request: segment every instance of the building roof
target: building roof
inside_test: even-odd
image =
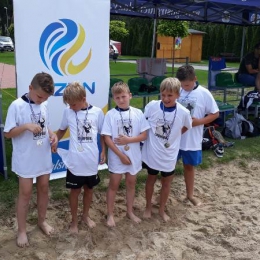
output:
[[[205,34],[205,32],[200,31],[193,29],[188,29],[189,34]]]

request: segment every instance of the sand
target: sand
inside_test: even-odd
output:
[[[125,217],[125,191],[120,191],[116,199],[116,218],[117,226],[113,228],[105,227],[105,214],[106,210],[105,197],[105,192],[96,192],[90,214],[97,224],[95,228],[91,230],[84,224],[79,224],[79,234],[75,236],[68,234],[68,227],[70,216],[67,200],[51,201],[48,210],[48,222],[55,227],[56,233],[50,238],[44,235],[35,225],[37,217],[35,198],[31,204],[28,222],[28,232],[31,245],[25,249],[18,248],[15,243],[16,225],[15,216],[12,211],[10,218],[0,220],[0,260],[7,260],[39,260],[64,260],[111,259],[146,260],[150,259],[193,260],[214,260],[226,260],[230,259],[243,260],[260,260],[260,166],[258,161],[250,161],[247,167],[240,165],[237,160],[232,163],[219,165],[209,170],[201,170],[196,172],[196,187],[195,194],[203,201],[203,206],[195,207],[188,203],[184,203],[185,191],[183,176],[176,176],[172,185],[167,211],[171,218],[170,222],[164,224],[158,214],[158,206],[154,206],[152,220],[143,220],[141,224],[135,224]],[[141,217],[145,203],[143,190],[136,197],[135,208],[137,215]],[[157,194],[160,187],[159,181],[156,185]]]

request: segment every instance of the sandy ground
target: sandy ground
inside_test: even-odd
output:
[[[28,259],[51,260],[56,259],[60,260],[111,259],[133,259],[144,260],[148,259],[195,260],[203,259],[226,260],[230,259],[243,260],[260,260],[260,254],[260,167],[258,161],[251,161],[245,169],[237,162],[217,166],[210,170],[197,172],[197,185],[196,194],[203,202],[203,207],[194,207],[183,202],[185,194],[185,188],[182,176],[176,176],[173,183],[167,210],[171,218],[170,222],[164,224],[158,214],[158,206],[154,206],[154,212],[152,220],[143,220],[141,224],[134,224],[125,217],[125,194],[123,190],[118,193],[116,204],[116,215],[117,227],[112,229],[105,226],[105,193],[96,192],[91,211],[92,218],[96,221],[97,225],[94,229],[90,230],[83,223],[79,227],[80,231],[77,236],[73,236],[68,233],[68,224],[70,220],[70,215],[67,200],[51,202],[48,209],[48,221],[55,227],[56,232],[51,238],[47,237],[35,226],[36,216],[36,205],[34,199],[30,209],[28,224],[29,237],[31,246],[25,249],[18,248],[15,243],[16,224],[14,215],[4,221],[1,217],[0,242],[0,260]],[[135,206],[137,215],[141,217],[145,203],[143,190],[136,199]],[[157,194],[161,184],[158,181],[157,186]]]

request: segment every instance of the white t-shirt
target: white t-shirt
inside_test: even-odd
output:
[[[34,134],[28,130],[15,137],[12,138],[13,151],[12,152],[12,171],[24,178],[34,178],[45,174],[49,174],[52,170],[53,166],[52,162],[51,149],[48,130],[49,124],[49,117],[47,107],[47,102],[44,102],[39,105],[31,102],[32,111],[31,109],[26,96],[24,95],[11,103],[8,109],[4,130],[4,132],[9,132],[14,128],[29,123],[36,123],[41,126],[42,129],[40,133]]]
[[[205,88],[199,85],[197,88],[189,92],[188,92],[183,89],[181,91],[180,97],[177,101],[187,108],[191,112],[191,116],[199,119],[204,118],[206,114],[213,114],[219,111],[219,109],[211,93]],[[188,150],[193,151],[202,150],[203,129],[204,125],[200,125],[194,127],[182,135],[180,149],[186,151]]]
[[[142,160],[151,168],[157,170],[166,172],[170,172],[174,170],[177,159],[179,149],[180,145],[181,135],[181,131],[183,127],[190,129],[192,125],[191,117],[189,111],[180,104],[176,102],[176,107],[172,108],[163,108],[163,104],[160,99],[159,101],[151,101],[146,105],[144,114],[147,119],[149,123],[151,128],[149,130],[148,139],[144,143],[142,150]],[[166,142],[169,146],[167,149],[165,146]]]
[[[58,148],[58,152],[67,168],[76,176],[89,176],[96,175],[98,170],[99,157],[99,153],[97,136],[101,131],[104,118],[103,112],[100,108],[93,106],[89,106],[88,109],[81,110],[77,112],[74,111],[68,107],[64,111],[60,129],[65,131],[68,127],[70,131],[69,150],[62,149]]]
[[[130,106],[127,110],[121,111],[122,119],[120,113],[116,108],[114,108],[107,112],[104,122],[102,130],[102,135],[106,135],[111,136],[112,139],[116,138],[120,134],[128,135],[132,137],[137,136],[141,133],[149,129],[149,125],[146,120],[141,110]],[[131,165],[126,165],[122,163],[117,155],[110,149],[108,149],[108,166],[110,172],[122,174],[127,172],[133,175],[137,174],[141,169],[141,157],[140,142],[136,143],[130,143],[127,145],[131,148],[127,151],[124,150],[124,145],[117,145],[118,149],[123,153],[127,155],[131,161]]]

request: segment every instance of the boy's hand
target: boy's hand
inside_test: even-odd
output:
[[[51,150],[53,153],[57,153],[58,139],[56,134],[54,132],[49,138],[50,140]]]
[[[49,137],[51,146],[56,145],[58,143],[58,139],[56,134],[54,133]]]
[[[30,123],[28,124],[27,125],[27,130],[28,130],[33,133],[36,134],[42,131],[42,129],[38,124]]]
[[[114,143],[118,145],[125,145],[129,143],[129,137],[125,135],[120,135],[116,138],[114,138]]]
[[[99,164],[104,164],[106,161],[106,156],[105,152],[101,152],[100,156],[100,160]]]
[[[131,165],[131,161],[128,156],[122,153],[123,154],[119,157],[122,163],[126,165]]]

